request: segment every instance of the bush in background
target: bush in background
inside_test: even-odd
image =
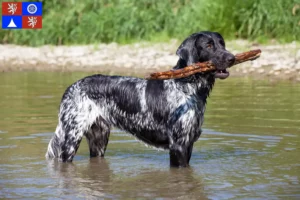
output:
[[[43,0],[43,28],[40,30],[0,30],[0,43],[10,43],[36,46],[46,44],[62,45],[75,44],[106,43],[112,42],[127,43],[143,40],[156,41],[163,41],[173,38],[177,38],[181,40],[192,33],[204,30],[216,31],[221,33],[227,39],[243,38],[253,40],[262,41],[266,41],[270,39],[275,39],[281,42],[290,42],[296,40],[300,40],[300,0],[253,0],[87,0],[83,1],[75,0]]]

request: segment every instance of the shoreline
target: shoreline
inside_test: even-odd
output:
[[[115,43],[107,44],[76,46],[50,46],[32,47],[13,45],[0,45],[0,72],[27,71],[76,72],[90,72],[111,74],[121,74],[125,75],[136,74],[145,75],[151,72],[169,70],[176,64],[178,57],[176,54],[176,50],[180,44],[176,39],[169,42],[163,43],[154,43],[143,42],[126,45],[119,45]],[[261,57],[256,60],[238,65],[229,69],[232,76],[244,76],[262,79],[278,79],[296,81],[300,81],[300,44],[295,42],[287,44],[258,45],[245,40],[228,41],[226,45],[228,50],[234,54],[253,49],[262,49]]]

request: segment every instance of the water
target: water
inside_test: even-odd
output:
[[[113,130],[105,159],[90,158],[86,141],[83,141],[73,163],[47,162],[44,157],[49,140],[56,126],[58,106],[63,92],[71,83],[87,75],[82,73],[4,73],[0,74],[0,198],[47,199],[97,199],[101,198],[110,199],[131,199],[135,198],[152,199],[300,199],[300,85],[295,83],[257,81],[249,79],[232,78],[217,82],[210,98],[205,116],[204,131],[199,141],[195,144],[190,168],[182,169],[169,169],[169,163],[168,152],[155,150],[147,147],[130,136],[118,130]]]

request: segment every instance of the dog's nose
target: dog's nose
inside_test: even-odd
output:
[[[227,62],[231,64],[233,64],[235,61],[235,56],[233,55],[229,55],[227,58]]]

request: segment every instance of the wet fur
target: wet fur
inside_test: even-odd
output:
[[[172,80],[148,80],[131,77],[115,76],[95,75],[83,78],[70,86],[65,92],[61,101],[59,113],[59,122],[54,135],[49,144],[46,158],[59,158],[62,162],[72,161],[81,141],[82,137],[86,136],[89,146],[91,157],[98,156],[104,156],[108,142],[111,127],[113,126],[123,130],[133,135],[140,140],[154,147],[170,150],[170,166],[183,167],[188,166],[192,152],[194,142],[198,140],[203,122],[206,100],[215,82],[215,78],[213,73],[199,73],[187,78]],[[207,32],[201,32],[192,35],[185,40],[180,46],[177,51],[179,59],[175,69],[182,68],[195,62],[211,60],[221,69],[226,67],[230,64],[226,64],[226,55],[231,55],[219,41],[224,39],[217,33]],[[211,49],[206,50],[206,46],[209,41],[213,41],[215,50]]]

